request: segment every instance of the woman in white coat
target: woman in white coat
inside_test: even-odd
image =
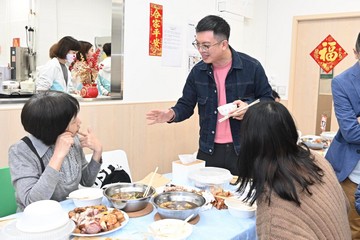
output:
[[[73,86],[71,78],[71,74],[68,67],[76,58],[76,54],[80,49],[80,44],[77,40],[70,36],[66,36],[61,39],[58,43],[51,47],[51,53],[52,59],[45,64],[39,71],[39,75],[36,81],[36,91],[56,90],[65,92],[70,93],[75,90]]]

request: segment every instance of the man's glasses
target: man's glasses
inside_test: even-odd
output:
[[[209,50],[211,47],[221,43],[222,41],[214,43],[215,44],[200,44],[195,40],[192,44],[197,50],[201,50],[206,52],[209,51]]]

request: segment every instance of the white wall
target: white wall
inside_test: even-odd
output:
[[[286,92],[282,97],[286,99],[289,79],[290,57],[293,16],[360,11],[360,0],[253,0],[254,7],[253,18],[243,19],[230,13],[221,13],[217,11],[217,0],[202,0],[192,1],[188,0],[176,1],[155,0],[150,2],[164,5],[164,24],[173,24],[182,28],[183,33],[182,44],[183,48],[182,67],[163,67],[161,57],[148,57],[149,15],[149,0],[125,0],[125,30],[124,101],[131,102],[171,101],[179,99],[187,74],[187,54],[189,41],[187,35],[187,23],[191,21],[195,24],[203,17],[209,14],[217,14],[225,18],[231,25],[230,43],[236,50],[244,52],[256,58],[263,64],[270,80],[273,85],[286,87]],[[93,36],[111,35],[110,26],[106,26],[110,19],[111,0],[92,1],[84,0],[50,0],[44,1],[36,0],[38,24],[37,50],[39,53],[38,64],[44,64],[47,58],[49,47],[61,37],[67,35],[72,35],[76,38],[93,42]],[[21,37],[22,46],[24,45],[25,27],[27,20],[28,1],[20,0],[0,0],[0,66],[9,61],[9,52],[8,47],[12,42],[12,37]],[[12,24],[2,25],[11,19]],[[85,12],[87,17],[78,17]],[[355,41],[355,36],[348,36]],[[86,26],[85,22],[91,24]]]
[[[269,79],[274,85],[281,86],[288,86],[290,70],[292,28],[293,16],[299,16],[332,13],[354,12],[358,11],[360,16],[360,1],[356,0],[319,0],[315,1],[311,0],[255,0],[254,15],[254,19],[249,20],[247,27],[245,29],[245,44],[244,48],[249,53],[253,53],[258,56],[265,66]],[[355,42],[357,36],[348,36]],[[360,33],[360,26],[348,26],[358,28]],[[284,99],[288,98],[286,90],[286,96],[283,96]],[[348,53],[351,57],[352,52]],[[262,22],[260,25],[258,21]]]
[[[125,0],[125,48],[124,56],[125,60],[124,67],[124,101],[134,102],[161,101],[168,101],[177,100],[181,95],[182,89],[188,73],[187,68],[187,54],[189,51],[188,47],[194,39],[188,39],[187,34],[187,25],[190,21],[196,25],[199,20],[205,16],[211,14],[215,14],[223,16],[228,21],[231,26],[230,43],[235,49],[242,45],[243,37],[243,19],[226,13],[221,13],[217,11],[217,0],[201,0],[193,1],[189,0],[175,1],[164,1]],[[181,67],[163,67],[161,57],[148,56],[149,26],[149,8],[150,2],[163,5],[163,20],[164,24],[173,24],[182,28],[183,32],[182,45],[183,51]],[[191,51],[195,50],[191,46]]]
[[[6,66],[10,61],[10,46],[12,46],[12,42],[13,38],[20,38],[20,43],[22,47],[26,47],[25,27],[28,23],[28,16],[29,2],[22,0],[0,0],[0,66]]]
[[[10,46],[12,46],[12,38],[20,37],[21,46],[26,48],[26,43],[25,26],[32,25],[35,29],[36,39],[35,48],[37,55],[37,65],[44,65],[49,58],[49,48],[60,39],[65,36],[73,36],[75,39],[88,41],[94,44],[94,36],[111,36],[111,14],[112,0],[45,0],[0,0],[0,65],[6,65],[10,60]],[[33,2],[32,6],[36,14],[35,17],[30,17],[30,1]]]

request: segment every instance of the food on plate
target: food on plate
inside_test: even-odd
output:
[[[159,203],[159,207],[164,208],[175,210],[183,210],[190,209],[198,207],[195,203],[187,201],[166,201],[168,202],[164,202],[160,204]]]
[[[120,226],[123,221],[125,221],[125,217],[121,211],[116,209],[109,209],[105,206],[101,205],[96,205],[98,206],[78,207],[68,213],[70,219],[74,221],[76,225],[74,233],[89,234],[96,234],[96,233],[109,231]]]
[[[226,198],[233,196],[233,195],[230,191],[226,191],[220,187],[218,187],[212,186],[214,187],[210,187],[210,191],[213,195],[215,199],[211,203],[214,207],[220,210],[223,209],[227,209],[227,207],[224,201],[225,201]]]
[[[116,193],[110,196],[111,198],[116,199],[123,200],[138,199],[143,198],[143,192],[118,192],[120,193]]]
[[[182,186],[171,184],[166,186],[165,187],[163,191],[164,192],[170,192],[174,191],[175,192],[180,191],[196,193],[200,195],[202,195],[203,191],[201,190],[197,190],[193,188],[190,188]]]

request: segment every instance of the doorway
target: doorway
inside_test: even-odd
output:
[[[320,128],[322,116],[326,115],[327,118],[326,131],[337,131],[338,126],[334,112],[331,91],[331,82],[332,78],[322,79],[321,74],[320,67],[309,54],[330,34],[348,54],[342,61],[335,66],[332,73],[334,77],[355,63],[353,50],[357,36],[359,32],[360,18],[360,13],[348,13],[344,14],[331,14],[294,17],[293,24],[291,63],[290,75],[288,108],[292,114],[296,122],[298,128],[304,134],[318,135],[322,132]]]

